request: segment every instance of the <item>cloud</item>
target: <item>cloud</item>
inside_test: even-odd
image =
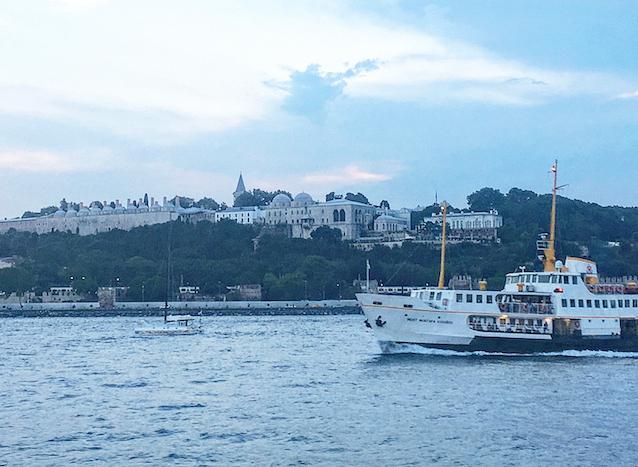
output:
[[[20,172],[39,173],[52,173],[50,174],[81,172],[94,172],[101,171],[108,167],[109,163],[109,156],[103,151],[93,151],[89,154],[85,153],[62,154],[54,152],[42,150],[4,150],[0,149],[0,169]]]
[[[319,64],[311,64],[303,71],[293,71],[288,81],[279,83],[270,83],[277,88],[286,91],[287,95],[282,104],[282,108],[289,113],[305,116],[317,122],[323,118],[326,105],[341,95],[347,78],[351,78],[363,72],[375,69],[377,65],[371,59],[357,64],[343,72],[337,73],[323,73]]]
[[[339,169],[335,169],[317,172],[307,174],[302,177],[303,182],[316,185],[355,185],[365,183],[370,183],[386,181],[392,179],[395,174],[389,173],[373,172],[359,167],[358,165],[349,165]]]
[[[502,105],[535,105],[557,96],[581,94],[617,95],[626,84],[617,77],[578,71],[550,70],[500,57],[492,52],[463,41],[454,40],[395,21],[361,12],[356,3],[331,0],[292,3],[275,0],[192,2],[178,8],[171,1],[141,0],[135,2],[92,0],[55,0],[47,7],[34,0],[22,0],[21,8],[1,10],[4,27],[0,27],[0,40],[13,46],[3,51],[3,72],[0,76],[0,112],[77,121],[85,125],[150,139],[189,136],[196,132],[222,131],[271,117],[281,111],[320,120],[327,104],[340,96],[405,101],[467,102],[478,101]],[[68,9],[81,10],[81,15],[69,14]]]
[[[622,93],[616,96],[617,99],[638,99],[638,90],[631,92]]]

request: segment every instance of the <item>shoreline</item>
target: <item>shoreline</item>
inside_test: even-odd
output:
[[[169,302],[168,314],[186,314],[208,316],[284,316],[311,315],[309,316],[363,314],[356,300],[330,300],[328,301],[269,301],[249,302],[245,301],[227,302]],[[144,317],[163,316],[165,306],[164,302],[125,302],[117,303],[113,308],[101,308],[97,302],[75,302],[73,303],[44,303],[6,304],[0,305],[0,318],[36,317]]]

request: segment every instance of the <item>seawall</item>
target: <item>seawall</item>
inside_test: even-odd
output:
[[[200,313],[204,316],[244,315],[248,316],[271,315],[326,315],[361,314],[360,308],[355,300],[329,300],[325,301],[250,301],[216,302],[169,302],[168,314],[187,314],[196,315]],[[0,305],[0,318],[23,317],[104,317],[127,316],[135,317],[146,316],[164,316],[165,302],[125,302],[117,303],[113,309],[101,308],[97,302],[77,302],[75,303],[46,303],[4,304]]]

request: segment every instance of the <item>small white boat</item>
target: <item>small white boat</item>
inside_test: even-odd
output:
[[[193,335],[203,333],[203,328],[201,322],[201,314],[198,325],[193,324],[196,318],[190,315],[168,315],[164,317],[164,326],[141,328],[135,328],[135,334],[150,336],[161,336],[184,335]]]

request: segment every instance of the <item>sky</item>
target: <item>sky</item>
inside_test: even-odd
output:
[[[364,192],[375,205],[385,198],[394,208],[431,204],[436,196],[463,208],[467,195],[486,185],[507,191],[514,186],[546,193],[550,187],[549,167],[558,158],[563,195],[603,204],[638,205],[638,2],[633,0],[429,1],[396,0],[256,1],[70,0],[4,0],[0,6],[0,219],[58,203],[61,198],[78,202],[181,195],[230,202],[240,171],[248,188],[306,191],[319,200],[328,192]]]

